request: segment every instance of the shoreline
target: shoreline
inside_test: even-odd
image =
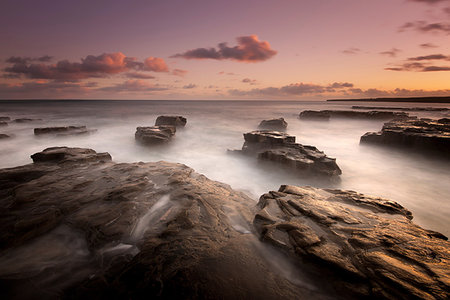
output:
[[[447,96],[443,97],[419,97],[397,98],[373,98],[351,99],[329,99],[325,101],[329,102],[399,102],[422,103],[450,103],[450,96]]]

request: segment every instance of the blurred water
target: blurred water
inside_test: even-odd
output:
[[[12,119],[24,117],[29,118],[42,118],[43,122],[27,123],[10,122],[8,126],[0,127],[0,133],[13,134],[14,138],[0,141],[0,168],[11,167],[31,163],[30,155],[47,147],[56,146],[88,147],[100,152],[108,151],[116,162],[156,161],[161,160],[183,163],[212,179],[230,184],[234,188],[244,191],[256,200],[260,195],[270,190],[277,190],[281,184],[308,185],[356,190],[367,194],[389,198],[400,203],[413,212],[415,222],[425,227],[449,235],[450,197],[450,162],[427,156],[386,148],[359,145],[360,136],[366,132],[380,130],[384,121],[333,119],[329,121],[304,121],[297,118],[299,112],[308,109],[350,109],[352,105],[363,105],[355,102],[298,102],[206,101],[33,101],[0,101],[0,116],[8,116]],[[296,136],[299,143],[313,145],[331,157],[335,157],[343,173],[339,183],[319,182],[297,176],[289,169],[258,164],[256,160],[227,154],[227,149],[241,149],[243,142],[243,133],[254,130],[262,119],[284,117],[288,124],[288,133]],[[186,128],[178,130],[172,142],[166,146],[149,148],[135,143],[134,136],[136,126],[153,126],[157,116],[162,114],[183,115],[189,120]],[[92,135],[71,137],[36,137],[33,133],[33,127],[84,125],[99,130]],[[435,118],[449,117],[448,112],[410,112],[411,115]],[[384,103],[379,106],[431,106],[428,104]],[[433,104],[434,107],[449,107],[444,104]]]

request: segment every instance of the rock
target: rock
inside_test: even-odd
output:
[[[30,156],[34,163],[47,162],[57,163],[78,162],[89,162],[98,161],[102,162],[111,160],[111,156],[107,153],[98,153],[91,149],[79,148],[57,147],[53,147],[45,149],[41,152],[36,153]]]
[[[6,134],[0,134],[0,139],[6,139],[12,137],[10,135]]]
[[[181,116],[158,116],[155,123],[155,126],[166,125],[168,125],[178,127],[183,127],[185,126],[187,122],[186,118],[185,118]]]
[[[0,124],[0,126],[8,126],[8,123],[6,122],[1,121]]]
[[[335,118],[353,118],[374,119],[381,120],[386,119],[390,119],[402,117],[408,117],[408,114],[403,112],[379,111],[352,111],[330,110],[315,111],[309,110],[305,110],[300,113],[299,116],[300,119],[329,119],[330,117]]]
[[[394,146],[425,152],[431,152],[437,154],[442,154],[447,157],[450,153],[450,126],[449,119],[444,118],[439,120],[423,119],[425,118],[419,119],[416,117],[412,117],[405,119],[396,119],[385,123],[381,131],[379,132],[369,132],[363,135],[360,140],[360,143],[375,144]]]
[[[281,164],[294,169],[301,175],[313,175],[334,177],[340,175],[341,171],[334,158],[330,158],[313,146],[302,145],[295,143],[295,136],[290,136],[285,133],[274,131],[253,131],[248,133],[244,134],[245,141],[241,151],[237,151],[245,154],[256,155],[259,159],[271,161]]]
[[[165,143],[171,140],[174,135],[176,131],[176,127],[174,126],[160,125],[162,126],[142,127],[137,127],[135,135],[135,139],[140,142],[148,145]]]
[[[13,168],[0,170],[0,276],[2,299],[19,298],[35,299],[50,298],[91,299],[95,298],[134,299],[148,298],[179,299],[325,299],[326,291],[315,286],[309,287],[302,278],[302,285],[295,285],[277,271],[276,263],[259,252],[263,246],[252,233],[252,224],[254,200],[224,184],[210,180],[184,165],[164,162],[146,163],[113,163],[91,149],[50,148],[32,157],[44,156],[46,161]],[[56,152],[64,153],[65,158],[47,159]],[[71,163],[63,163],[67,158]]]
[[[298,259],[314,265],[327,281],[333,282],[338,294],[352,298],[365,299],[448,299],[450,288],[449,274],[450,264],[450,244],[443,235],[420,227],[411,222],[412,216],[410,212],[397,203],[389,200],[368,196],[351,191],[324,189],[309,187],[281,186],[278,192],[270,192],[261,196],[258,205],[260,209],[254,219],[254,224],[258,231],[262,240],[286,251]]]
[[[89,134],[97,131],[94,129],[87,129],[86,126],[65,126],[63,127],[53,127],[35,128],[34,130],[34,134],[36,135],[53,134],[57,136],[78,135]]]
[[[280,118],[276,119],[272,119],[266,120],[261,121],[261,122],[258,127],[260,129],[270,130],[281,131],[285,131],[288,125],[288,123],[283,119],[285,118]]]
[[[11,120],[10,117],[2,116],[0,116],[0,121],[4,122],[5,121],[10,121]]]
[[[38,119],[26,118],[17,118],[19,119],[15,119],[14,122],[19,123],[26,123],[31,122],[42,121],[42,119]]]
[[[404,111],[446,111],[450,110],[449,108],[437,107],[390,107],[370,106],[352,106],[352,109],[359,109],[378,110],[392,110],[399,111],[397,110]]]

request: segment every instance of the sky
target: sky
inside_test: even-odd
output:
[[[203,0],[97,0],[93,1],[77,0],[1,0],[0,8],[0,99],[120,99],[279,100],[322,100],[334,98],[400,97],[411,96],[450,96],[450,0],[231,0],[225,1]]]

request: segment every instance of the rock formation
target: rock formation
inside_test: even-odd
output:
[[[185,118],[181,116],[158,116],[155,123],[155,126],[166,125],[168,125],[178,127],[183,127],[185,126],[187,122],[186,118]]]
[[[167,125],[159,125],[161,126],[141,127],[137,127],[135,135],[135,139],[141,143],[148,145],[153,145],[165,143],[171,140],[172,136],[174,136],[176,131],[176,127]]]
[[[449,108],[437,107],[392,107],[372,106],[352,106],[352,109],[359,109],[378,110],[392,110],[399,111],[397,110],[404,111],[446,111],[450,110]]]
[[[31,122],[42,121],[42,119],[25,118],[17,118],[19,119],[14,119],[14,122],[19,123],[27,123]]]
[[[309,187],[281,186],[278,192],[270,192],[260,197],[258,205],[260,210],[253,220],[262,240],[286,251],[301,261],[306,261],[314,265],[325,280],[333,283],[339,295],[359,299],[448,299],[450,295],[450,244],[445,236],[439,233],[423,229],[411,222],[412,216],[410,212],[397,203],[389,200],[367,196],[351,191],[320,189]]]
[[[331,118],[353,118],[370,119],[383,120],[396,118],[403,117],[407,117],[409,114],[402,112],[380,111],[355,111],[333,110],[320,110],[322,111],[305,110],[300,113],[299,116],[300,119],[325,119],[327,120]]]
[[[285,118],[277,118],[279,119],[274,119],[264,120],[259,124],[258,129],[266,130],[285,131],[288,125],[288,123],[283,119]]]
[[[6,139],[12,137],[10,135],[6,134],[0,134],[0,139]]]
[[[0,116],[0,121],[4,122],[5,121],[10,121],[10,117],[2,116]]]
[[[334,158],[330,158],[313,146],[303,145],[295,143],[295,136],[291,136],[285,133],[274,131],[253,131],[243,135],[245,140],[242,150],[238,150],[232,151],[252,155],[256,155],[258,159],[272,161],[294,169],[301,175],[310,175],[329,176],[333,177],[341,174],[340,168],[338,167]]]
[[[446,118],[435,120],[413,117],[403,119],[396,119],[385,123],[381,131],[379,132],[369,132],[363,135],[360,140],[361,143],[368,143],[401,147],[420,151],[431,152],[449,157],[450,151],[450,119]]]
[[[62,298],[79,299],[108,298],[121,299],[152,298],[175,299],[325,299],[325,289],[293,284],[278,272],[272,257],[266,257],[260,250],[264,247],[252,233],[252,214],[249,208],[255,205],[253,200],[224,184],[210,180],[184,165],[164,162],[148,163],[113,163],[108,153],[98,153],[89,149],[54,147],[33,155],[34,163],[19,167],[0,170],[0,296],[4,299],[18,298],[23,299]]]
[[[41,135],[52,134],[58,136],[76,135],[89,134],[97,131],[94,129],[87,129],[86,126],[65,126],[63,127],[51,127],[35,128],[34,130],[34,134],[37,135]]]
[[[8,123],[6,122],[1,121],[0,124],[0,126],[8,126]]]

